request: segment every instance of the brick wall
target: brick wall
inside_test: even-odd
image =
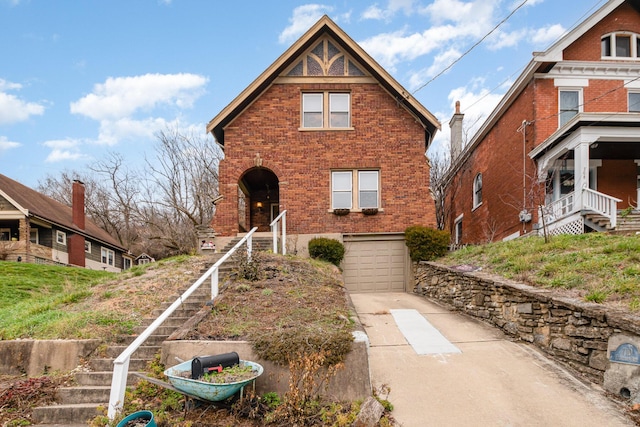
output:
[[[287,209],[287,230],[289,234],[391,232],[402,232],[409,225],[419,224],[435,226],[435,207],[429,191],[429,169],[425,155],[425,132],[421,125],[393,98],[377,84],[274,84],[225,129],[225,159],[219,164],[220,191],[224,198],[217,206],[213,226],[217,234],[223,236],[233,235],[238,231],[237,206],[237,185],[243,174],[255,166],[254,159],[259,152],[263,167],[271,171],[278,177],[280,210]],[[379,168],[381,176],[381,212],[369,217],[355,211],[341,218],[329,212],[331,191],[330,171],[339,168],[351,169],[366,168]],[[300,131],[301,95],[302,90],[348,90],[351,94],[353,130],[311,131]]]
[[[597,61],[601,60],[601,47],[600,42],[603,35],[616,31],[626,31],[640,33],[640,21],[638,18],[639,13],[629,2],[625,2],[608,16],[597,24],[578,40],[564,50],[564,60]]]
[[[539,138],[533,131],[532,127],[527,127],[526,142],[519,130],[523,120],[532,121],[534,117],[534,83],[531,83],[521,94],[459,169],[458,180],[448,190],[456,195],[450,199],[451,207],[449,230],[453,235],[453,220],[463,213],[463,243],[482,243],[493,240],[497,240],[524,229],[517,216],[525,204],[530,211],[543,200],[543,188],[537,182],[534,163],[526,154],[533,149]],[[473,210],[473,181],[477,173],[482,173],[483,188],[481,205]],[[523,198],[523,175],[526,180],[527,196]],[[531,231],[531,222],[525,226],[527,231]]]

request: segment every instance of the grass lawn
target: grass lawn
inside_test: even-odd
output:
[[[551,237],[548,243],[541,237],[527,238],[476,246],[470,246],[441,258],[437,261],[447,265],[468,264],[482,267],[486,271],[534,286],[552,288],[569,291],[574,295],[587,301],[611,304],[634,311],[640,309],[640,236],[630,236],[612,235],[605,233],[591,233],[576,236],[566,235]]]

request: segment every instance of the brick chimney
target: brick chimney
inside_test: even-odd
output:
[[[461,154],[462,150],[463,131],[462,126],[463,122],[464,114],[460,113],[460,101],[456,101],[455,106],[456,110],[449,123],[451,130],[450,144],[450,148],[451,166],[455,163],[456,158]]]
[[[78,180],[74,180],[72,187],[72,221],[75,226],[81,230],[85,230],[85,188],[83,183]],[[86,266],[85,257],[85,240],[84,235],[73,233],[67,238],[69,260],[69,264],[84,267]]]

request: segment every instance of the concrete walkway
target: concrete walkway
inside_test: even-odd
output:
[[[383,383],[391,388],[387,399],[394,405],[393,415],[400,425],[407,427],[432,426],[629,426],[635,425],[624,416],[622,409],[604,397],[600,387],[582,382],[546,358],[531,346],[510,341],[498,330],[461,314],[454,313],[419,296],[408,293],[351,293],[352,300],[370,341],[370,366],[373,386],[378,390]]]

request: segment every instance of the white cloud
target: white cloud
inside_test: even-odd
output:
[[[165,105],[172,105],[179,108],[190,108],[195,100],[203,94],[203,88],[209,79],[199,75],[183,73],[179,74],[149,74],[131,77],[108,78],[103,84],[96,84],[92,93],[70,104],[71,113],[80,114],[98,120],[115,120],[131,116],[141,110],[148,110]]]
[[[4,136],[0,136],[0,153],[7,150],[19,147],[23,144],[21,144],[17,142],[9,141],[7,137]]]
[[[412,91],[423,85],[429,78],[433,77],[445,69],[460,57],[461,53],[454,48],[436,55],[431,66],[425,69],[412,73],[409,79],[409,86]]]
[[[530,30],[524,29],[519,29],[512,32],[498,31],[494,32],[490,37],[486,39],[485,43],[488,49],[494,51],[505,48],[517,46],[519,42],[530,37]]]
[[[79,160],[85,160],[90,157],[80,152],[79,146],[82,144],[80,140],[74,139],[64,139],[62,140],[50,140],[43,143],[45,147],[51,148],[51,151],[45,160],[48,163],[53,163],[70,160],[74,161]]]
[[[554,25],[548,26],[532,31],[531,37],[531,41],[537,46],[541,46],[541,48],[545,48],[557,40],[566,33],[566,29],[560,24],[556,24]]]
[[[297,7],[293,10],[293,14],[291,18],[289,18],[290,25],[283,30],[279,36],[279,42],[284,44],[293,42],[311,27],[325,14],[330,12],[334,9],[329,6],[318,4],[308,4]]]
[[[23,85],[6,81],[7,80],[0,79],[0,125],[14,123],[28,120],[32,115],[41,115],[44,113],[45,107],[39,103],[25,101],[12,94],[6,92],[10,90],[20,90]]]
[[[414,1],[412,0],[389,0],[386,9],[380,8],[377,3],[370,6],[362,13],[361,18],[365,20],[389,20],[400,11],[403,11],[405,15],[409,16],[413,13],[414,9],[413,5]]]
[[[385,19],[385,11],[380,8],[379,8],[377,4],[374,4],[367,8],[361,15],[362,19],[367,20],[380,20]]]
[[[99,136],[93,143],[100,145],[105,145],[112,146],[123,140],[138,141],[143,140],[147,141],[153,139],[156,132],[165,128],[172,122],[168,121],[163,118],[149,118],[142,120],[136,120],[128,118],[123,118],[116,120],[104,120],[100,122]]]
[[[406,34],[406,29],[390,33],[386,33],[380,34],[360,42],[360,45],[384,67],[392,71],[395,71],[395,65],[401,61],[409,61],[430,53],[435,50],[440,48],[453,38],[458,31],[455,27],[449,26],[443,27],[432,27],[421,33]]]
[[[482,79],[473,79],[469,85],[456,88],[450,91],[448,97],[451,107],[450,111],[435,113],[443,125],[442,131],[437,133],[433,143],[429,150],[429,156],[432,158],[442,155],[448,155],[450,148],[450,128],[446,125],[450,120],[455,111],[455,102],[460,101],[461,111],[464,115],[463,124],[463,144],[466,146],[477,132],[490,114],[503,97],[504,93],[492,93],[488,88],[484,87],[485,81]],[[510,86],[511,83],[507,83],[506,87]]]

